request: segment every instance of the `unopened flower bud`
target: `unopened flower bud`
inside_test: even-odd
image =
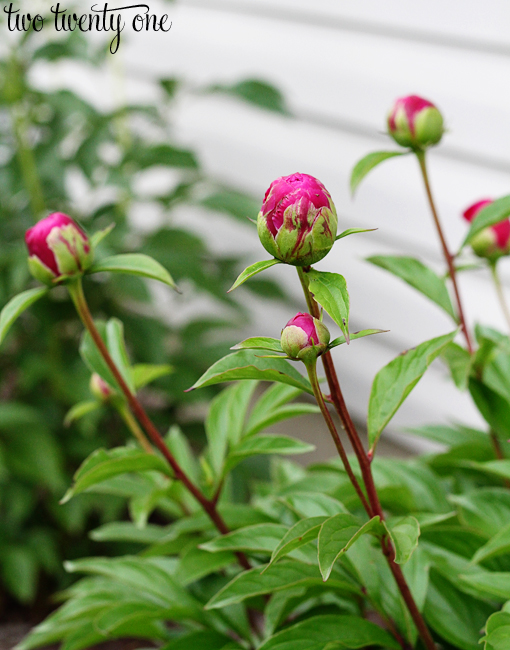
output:
[[[444,132],[443,118],[440,112],[431,102],[416,95],[411,95],[396,100],[387,118],[388,132],[399,145],[416,149],[424,149],[439,142]]]
[[[337,215],[331,196],[323,185],[315,178],[306,174],[296,173],[289,176],[279,178],[271,184],[265,195],[257,223],[259,237],[264,248],[277,259],[295,266],[308,266],[321,260],[329,251],[335,242],[337,227]]]
[[[497,260],[499,257],[510,254],[510,220],[507,218],[499,223],[485,228],[481,231],[472,239],[470,243],[473,250],[477,256],[493,261]],[[473,221],[480,211],[494,201],[490,199],[483,199],[473,204],[463,212],[463,217],[469,222]]]
[[[281,340],[281,346],[283,351],[291,358],[297,360],[301,360],[306,363],[315,359],[326,351],[330,340],[330,335],[329,331],[323,323],[307,313],[298,313],[295,317],[290,320],[282,331]]]
[[[32,275],[45,284],[54,285],[58,280],[81,274],[92,264],[93,252],[89,239],[77,224],[68,216],[62,213],[53,213],[40,221],[26,232],[25,239],[29,254],[29,268]]]
[[[99,401],[104,402],[108,402],[115,394],[116,396],[116,392],[98,373],[93,373],[91,377],[89,387],[91,392]]]

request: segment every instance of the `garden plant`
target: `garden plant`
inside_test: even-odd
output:
[[[161,434],[137,396],[156,369],[130,361],[119,317],[98,321],[88,304],[95,289],[94,276],[125,274],[157,279],[175,290],[175,282],[164,266],[146,254],[104,254],[109,227],[89,235],[72,218],[59,212],[46,216],[26,232],[30,271],[42,284],[16,295],[3,309],[0,319],[1,338],[23,311],[57,291],[67,291],[85,330],[80,347],[97,400],[119,411],[132,435],[123,446],[95,450],[80,467],[62,502],[84,493],[120,495],[129,502],[132,521],[109,522],[91,533],[96,541],[130,543],[130,553],[112,557],[92,557],[65,563],[70,574],[86,574],[62,594],[63,603],[18,646],[24,650],[61,642],[63,650],[80,650],[113,638],[139,638],[139,647],[155,646],[170,650],[204,649],[319,650],[342,648],[508,650],[510,641],[510,341],[508,335],[478,323],[472,331],[466,319],[456,276],[474,266],[461,258],[469,247],[496,282],[495,296],[507,312],[498,274],[499,261],[510,253],[510,197],[481,201],[463,213],[469,224],[460,251],[454,255],[445,239],[427,173],[427,149],[440,143],[444,131],[441,113],[431,102],[412,95],[396,101],[387,119],[388,133],[402,149],[370,154],[353,167],[352,190],[377,165],[399,154],[416,158],[446,263],[443,277],[415,258],[378,256],[369,260],[407,282],[451,317],[451,330],[404,352],[379,371],[373,381],[368,408],[366,442],[351,419],[330,350],[343,345],[361,346],[365,336],[392,336],[376,328],[357,332],[349,331],[350,300],[344,276],[313,268],[334,247],[349,246],[361,229],[351,228],[339,233],[334,200],[319,180],[301,172],[275,180],[266,192],[257,221],[258,237],[271,258],[250,266],[233,282],[232,291],[269,267],[284,264],[294,265],[303,291],[303,310],[286,323],[268,324],[269,333],[242,341],[197,378],[190,391],[230,382],[211,402],[205,425],[207,445],[197,454],[178,425]],[[435,359],[444,361],[458,390],[467,390],[488,426],[483,431],[464,426],[429,425],[413,433],[442,443],[447,450],[403,461],[377,457],[377,442],[405,399]],[[339,457],[305,468],[285,457],[310,451],[310,445],[294,438],[268,432],[275,423],[303,412],[297,398],[304,393],[313,396],[326,425],[316,436],[331,434]],[[252,481],[246,498],[236,490],[236,473],[251,456],[270,455],[271,477]],[[335,411],[351,445],[347,450],[331,412]],[[282,330],[279,338],[264,336]]]

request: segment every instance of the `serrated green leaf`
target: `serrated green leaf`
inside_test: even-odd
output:
[[[384,528],[380,521],[379,517],[374,517],[362,526],[360,526],[359,521],[353,516],[349,514],[338,514],[328,519],[323,523],[319,533],[318,542],[318,557],[319,567],[324,581],[328,580],[330,576],[334,565],[338,558],[349,549],[360,536],[370,533],[384,533]]]
[[[341,274],[325,272],[311,271],[306,274],[309,284],[308,288],[316,300],[324,309],[340,328],[346,339],[349,343],[349,296],[345,279]]]
[[[392,273],[420,292],[448,313],[455,322],[458,322],[444,279],[440,277],[432,270],[415,258],[404,256],[372,256],[367,258],[367,261]]]
[[[399,564],[404,564],[408,562],[417,547],[420,534],[420,525],[415,517],[409,516],[398,520],[390,525],[385,525],[393,543],[395,550],[395,562]]]
[[[157,379],[170,374],[175,371],[174,367],[168,364],[136,364],[131,367],[131,374],[134,387],[138,390],[144,387]]]
[[[294,368],[288,361],[275,359],[268,360],[261,358],[251,351],[242,350],[225,357],[212,365],[188,391],[220,383],[244,379],[275,381],[287,384],[308,393],[313,394],[309,381]]]
[[[100,402],[96,400],[86,401],[80,402],[74,405],[67,413],[64,420],[64,426],[68,427],[71,423],[80,419],[89,413],[98,410],[101,406]]]
[[[157,280],[177,289],[174,281],[166,269],[158,262],[147,255],[135,253],[136,254],[124,254],[112,256],[95,263],[86,273],[90,274],[102,272],[125,273]]]
[[[354,194],[358,186],[368,173],[378,165],[388,159],[398,156],[404,155],[408,152],[387,152],[382,151],[378,152],[374,152],[367,155],[359,161],[358,161],[354,167],[351,175],[350,184],[351,193]]]
[[[231,348],[232,350],[251,349],[264,350],[268,350],[282,353],[283,351],[281,347],[280,340],[268,337],[253,337],[245,340],[237,344]]]
[[[282,262],[276,259],[271,260],[259,261],[248,267],[240,274],[228,292],[229,293],[240,286],[249,279],[255,275],[277,264],[281,264]]]
[[[5,305],[0,314],[0,344],[4,340],[7,333],[14,322],[24,311],[43,296],[48,293],[49,289],[45,287],[27,290],[15,296]]]
[[[228,455],[225,466],[225,471],[230,471],[233,467],[246,458],[258,455],[289,455],[309,453],[315,450],[315,446],[294,438],[288,436],[271,434],[260,434],[244,438],[237,446],[233,447]]]
[[[131,472],[150,471],[158,471],[169,477],[173,476],[172,470],[164,460],[155,454],[149,454],[135,449],[121,448],[108,451],[100,449],[93,453],[82,465],[75,474],[73,486],[68,491],[60,503],[66,503],[75,495],[98,483],[105,481],[119,475]]]
[[[494,225],[502,221],[510,215],[510,194],[494,201],[485,207],[479,212],[471,223],[470,228],[463,243],[462,244],[461,249],[472,241],[476,235],[487,227]]]
[[[337,241],[347,236],[354,234],[369,232],[375,231],[378,229],[376,228],[367,229],[357,228],[351,228],[344,231],[338,235],[336,236],[335,241]]]
[[[432,362],[453,339],[458,331],[454,331],[446,335],[429,340],[400,355],[377,373],[372,386],[368,410],[368,431],[370,448],[373,451],[382,432]]]
[[[298,548],[312,541],[318,537],[319,531],[321,526],[328,517],[323,516],[307,518],[298,522],[288,530],[274,550],[271,557],[268,567]]]
[[[399,650],[400,646],[394,638],[387,632],[373,623],[358,617],[347,615],[330,615],[313,616],[301,622],[291,626],[276,634],[259,646],[259,650],[331,650],[343,648],[382,647],[391,650]]]
[[[213,553],[226,550],[237,551],[271,553],[278,544],[282,537],[287,532],[287,528],[281,524],[265,523],[245,527],[224,535],[218,537],[208,542],[201,544],[200,548]]]
[[[272,566],[262,573],[264,566],[260,566],[242,573],[237,576],[217,593],[206,605],[206,609],[213,609],[220,608],[243,601],[254,596],[278,591],[299,585],[308,586],[314,585],[319,586],[323,584],[318,568],[315,566],[293,561],[282,561]],[[352,593],[357,593],[357,588],[352,584],[335,577],[328,586]]]

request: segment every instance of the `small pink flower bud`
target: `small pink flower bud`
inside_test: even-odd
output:
[[[416,149],[423,149],[438,143],[441,139],[444,131],[442,115],[432,102],[415,95],[411,95],[396,100],[387,118],[388,132],[399,145]]]
[[[51,285],[62,279],[83,273],[92,264],[93,252],[89,239],[77,224],[68,216],[62,213],[53,213],[40,221],[26,232],[25,239],[29,254],[29,265],[30,271],[35,278],[46,284]]]
[[[501,257],[510,253],[510,219],[506,218],[501,222],[489,227],[485,228],[475,236],[471,242],[471,247],[477,256],[494,261]],[[481,210],[492,203],[493,199],[483,199],[473,204],[463,212],[463,216],[468,222],[472,222]]]
[[[290,320],[282,331],[281,340],[281,346],[283,351],[291,358],[297,360],[301,360],[306,363],[315,359],[326,351],[330,340],[330,332],[322,322],[307,313],[298,313],[295,317]]]
[[[321,260],[329,251],[335,242],[337,227],[337,214],[330,195],[322,183],[312,176],[306,174],[296,173],[289,176],[279,178],[271,184],[265,195],[257,223],[259,237],[264,248],[277,259],[295,266],[308,266]]]
[[[98,373],[93,373],[91,377],[89,387],[91,392],[99,401],[104,402],[108,402],[115,394],[116,396],[116,392]]]

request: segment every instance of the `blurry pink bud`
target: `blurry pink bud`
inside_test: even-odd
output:
[[[399,145],[416,149],[424,149],[439,142],[444,131],[442,114],[431,102],[416,95],[411,95],[396,100],[387,118],[388,132]]]
[[[92,393],[98,400],[102,402],[106,402],[110,400],[110,398],[116,394],[116,392],[98,373],[93,373],[91,377],[89,387]]]
[[[295,317],[290,320],[282,331],[281,340],[281,345],[282,349],[290,358],[306,362],[313,361],[327,350],[330,339],[330,335],[329,331],[324,324],[307,313],[298,313]]]
[[[329,251],[335,242],[337,227],[337,214],[330,195],[322,183],[308,174],[295,173],[289,176],[278,178],[270,186],[265,195],[257,223],[259,237],[264,248],[276,258],[286,263],[297,266],[308,266],[321,260]]]
[[[92,248],[89,239],[77,224],[68,216],[62,213],[53,213],[40,221],[26,232],[25,239],[29,254],[29,265],[30,271],[35,278],[48,285],[53,285],[58,280],[81,274],[91,265],[93,256]]]
[[[471,242],[471,247],[477,256],[494,261],[500,257],[510,253],[510,219],[507,218],[502,221],[492,226],[485,228],[475,236]],[[468,222],[472,222],[481,210],[492,203],[493,199],[483,199],[473,204],[463,212],[463,216]]]

